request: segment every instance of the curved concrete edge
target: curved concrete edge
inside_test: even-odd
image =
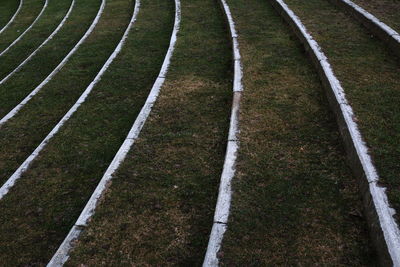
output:
[[[227,229],[227,224],[223,223],[216,223],[214,222],[212,227],[208,245],[207,250],[203,264],[204,267],[207,266],[211,266],[215,267],[219,266],[219,257],[218,253],[222,245],[222,241],[225,233]]]
[[[211,231],[206,253],[204,258],[203,267],[214,266],[219,266],[219,255],[218,255],[222,245],[223,238],[228,226],[227,226],[230,210],[232,194],[232,181],[235,175],[237,155],[239,147],[239,142],[238,138],[239,132],[239,121],[240,103],[242,95],[243,87],[242,79],[243,75],[237,32],[236,33],[235,25],[229,6],[225,0],[221,0],[220,2],[226,16],[232,40],[234,70],[233,93],[233,99],[231,111],[230,123],[227,146],[223,168],[220,183],[218,197]]]
[[[370,232],[371,238],[376,248],[380,261],[383,266],[400,266],[400,232],[397,224],[393,216],[396,212],[390,207],[384,188],[379,185],[379,177],[373,164],[366,145],[358,128],[353,111],[346,98],[344,90],[339,81],[334,74],[328,60],[317,43],[307,31],[305,27],[300,20],[288,6],[281,0],[270,0],[272,4],[278,12],[292,28],[305,47],[313,62],[317,69],[327,94],[328,100],[337,119],[342,138],[344,142],[348,158],[353,171],[358,179],[363,200],[366,217]]]
[[[20,35],[5,49],[0,53],[0,57],[2,56],[12,48],[18,41],[22,39],[25,34],[33,27],[40,18],[44,12],[48,5],[48,0],[45,0],[44,4],[39,14],[29,27]]]
[[[132,17],[120,41],[117,46],[113,52],[102,67],[94,79],[84,91],[76,102],[58,123],[33,152],[20,166],[11,176],[0,189],[0,200],[4,197],[15,184],[16,181],[21,178],[22,174],[28,169],[31,164],[45,147],[50,140],[73,115],[78,109],[86,100],[86,99],[113,61],[117,56],[121,50],[126,40],[128,35],[131,28],[135,22],[140,8],[140,1],[138,0],[135,6],[134,12]]]
[[[1,29],[0,30],[0,34],[4,32],[11,24],[13,22],[20,11],[21,8],[23,4],[23,0],[20,0],[19,6],[18,7],[15,13],[14,14],[5,26]]]
[[[388,45],[390,49],[392,49],[395,54],[400,57],[400,37],[399,33],[386,24],[381,21],[373,15],[358,5],[353,2],[349,0],[330,0],[330,2],[339,7],[343,9],[355,18],[369,30]]]
[[[88,224],[90,219],[93,215],[98,204],[110,184],[114,174],[126,157],[131,148],[137,139],[148,117],[164,83],[175,47],[178,33],[180,28],[181,16],[180,0],[175,0],[175,21],[169,47],[160,72],[147,98],[145,103],[135,121],[127,136],[102,178],[74,225],[50,261],[47,266],[51,267],[56,266],[61,266],[68,260],[70,252],[75,242]]]
[[[38,51],[52,39],[64,25],[66,21],[69,17],[74,7],[75,1],[76,0],[72,0],[71,3],[70,7],[63,19],[56,28],[45,41],[22,62],[11,72],[0,81],[0,85],[7,81],[10,77],[22,68],[32,57],[36,55]]]
[[[2,118],[0,120],[0,127],[5,123],[16,115],[19,111],[21,109],[49,82],[50,82],[55,75],[59,72],[68,61],[71,56],[75,53],[83,42],[87,39],[94,29],[98,23],[103,13],[106,4],[106,0],[102,0],[101,5],[95,18],[89,28],[78,42],[67,55],[59,64],[40,84],[29,94],[16,106],[7,114]]]

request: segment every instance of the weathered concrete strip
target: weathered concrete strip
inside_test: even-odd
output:
[[[388,45],[393,51],[396,55],[400,57],[400,34],[389,26],[381,21],[373,15],[364,9],[353,2],[349,0],[329,0],[334,4],[343,9],[350,14],[365,26],[369,30]]]
[[[7,81],[10,77],[22,68],[32,57],[36,55],[38,51],[52,39],[64,25],[66,21],[69,17],[74,7],[75,1],[76,0],[72,0],[71,3],[70,7],[63,19],[57,27],[43,43],[34,51],[22,62],[11,72],[0,81],[0,85]]]
[[[232,195],[231,184],[235,175],[237,155],[239,147],[239,142],[238,138],[239,132],[239,119],[240,101],[242,96],[243,86],[242,79],[243,75],[241,59],[238,41],[238,36],[235,28],[235,24],[229,7],[225,0],[221,0],[221,4],[227,19],[232,40],[234,69],[233,94],[233,98],[227,147],[226,151],[225,158],[220,184],[218,197],[214,217],[214,221],[211,232],[206,253],[203,264],[203,267],[214,266],[218,266],[219,262],[218,257],[218,253],[221,247],[224,234],[226,232],[230,209]]]
[[[89,36],[92,32],[99,21],[101,16],[103,13],[106,2],[106,0],[102,0],[102,2],[97,14],[91,25],[82,37],[78,42],[67,55],[59,64],[40,84],[29,94],[16,106],[7,114],[0,120],[0,127],[6,122],[15,116],[30,100],[32,98],[59,72],[68,61],[73,54],[77,51],[80,46]],[[0,199],[2,198],[0,194]]]
[[[20,0],[19,6],[18,7],[15,13],[14,14],[5,26],[1,29],[0,30],[0,34],[6,30],[11,24],[15,19],[19,12],[23,4],[23,0]]]
[[[301,21],[287,5],[281,0],[270,0],[272,4],[292,28],[305,47],[318,71],[328,97],[329,102],[333,111],[336,116],[339,127],[345,146],[350,165],[353,171],[358,178],[361,193],[363,197],[364,207],[367,221],[372,239],[379,255],[380,261],[383,266],[400,266],[400,233],[399,228],[393,216],[395,212],[390,206],[384,188],[379,185],[379,177],[375,167],[369,154],[368,149],[358,128],[352,108],[346,98],[344,90],[334,73],[327,58],[318,44],[309,33]]]
[[[0,57],[2,56],[12,48],[18,41],[22,39],[25,34],[33,27],[40,18],[47,7],[48,5],[48,0],[45,0],[44,4],[41,11],[40,12],[36,18],[32,23],[22,34],[18,36],[18,38],[13,41],[9,46],[0,53]]]
[[[99,183],[76,222],[51,260],[48,265],[50,267],[61,266],[68,260],[70,252],[73,246],[73,242],[78,239],[81,233],[88,224],[89,220],[93,215],[101,197],[102,197],[111,181],[112,176],[126,157],[126,156],[138,137],[147,119],[158,96],[165,79],[175,47],[177,37],[180,27],[181,15],[180,0],[175,0],[175,19],[174,26],[169,47],[159,74],[147,98],[145,103],[123,143],[116,154],[113,160],[107,169]],[[135,8],[139,6],[140,1],[138,0]]]

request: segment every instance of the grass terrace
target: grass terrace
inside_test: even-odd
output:
[[[287,0],[288,4],[300,17],[313,36],[320,44],[328,57],[339,80],[341,81],[350,103],[354,109],[358,123],[369,147],[372,156],[381,177],[382,184],[388,187],[388,194],[390,202],[396,210],[400,211],[400,181],[398,177],[400,166],[398,159],[400,155],[400,148],[397,143],[400,138],[400,93],[398,89],[400,85],[400,65],[397,59],[385,45],[378,39],[374,37],[363,27],[334,6],[323,0],[311,0],[306,2],[294,0]]]
[[[75,46],[89,28],[96,16],[101,4],[101,0],[85,0],[77,2],[68,20],[56,36],[43,47],[39,51],[35,56],[16,73],[4,83],[0,85],[0,117],[3,117],[19,103],[47,77]]]
[[[224,157],[232,95],[231,47],[223,13],[215,0],[182,0],[182,27],[178,37],[177,45],[167,79],[157,103],[137,142],[114,178],[109,190],[89,226],[73,252],[69,265],[74,266],[81,264],[96,265],[111,265],[196,266],[201,265],[205,252],[212,222],[217,193]],[[208,19],[204,19],[204,14],[208,14]]]
[[[10,264],[31,265],[47,263],[66,235],[79,214],[120,145],[140,109],[149,90],[157,75],[167,48],[173,20],[172,6],[169,2],[155,1],[158,5],[145,1],[136,25],[131,31],[124,49],[111,66],[87,101],[60,133],[49,143],[42,156],[22,178],[13,191],[3,199],[0,209],[2,214],[0,233],[0,257]],[[102,23],[103,27],[115,28],[120,22],[122,30],[132,15],[134,3],[130,1],[109,0]],[[19,208],[14,208],[17,201]],[[113,21],[106,20],[113,17]],[[107,33],[106,28],[101,31]]]
[[[25,0],[22,7],[14,21],[1,35],[0,42],[0,53],[5,49],[27,29],[34,21],[38,16],[44,5],[45,0]],[[1,5],[3,8],[3,0]],[[6,3],[10,1],[6,0]],[[8,7],[5,4],[4,7]],[[13,0],[16,2],[18,1]]]
[[[1,5],[0,8],[0,30],[7,24],[17,11],[19,5],[19,1],[11,0],[3,0]]]
[[[388,25],[392,28],[399,33],[400,31],[400,18],[399,14],[400,6],[400,1],[396,0],[351,0],[375,16],[380,20]]]
[[[33,52],[36,48],[40,46],[55,29],[63,19],[69,9],[71,4],[71,0],[60,0],[56,1],[49,1],[48,6],[40,18],[27,34],[7,52],[2,56],[0,58],[0,80],[13,70]]]
[[[114,50],[127,26],[129,22],[133,8],[132,2],[108,0],[104,12],[98,24],[91,35],[87,39],[64,67],[32,100],[25,105],[17,115],[2,126],[0,132],[0,182],[4,182],[34,150],[77,100],[99,71],[104,63]],[[24,93],[17,91],[7,91],[5,100],[13,99],[18,96],[17,100],[21,100],[29,91]],[[11,101],[7,101],[8,105],[12,108],[10,104]],[[14,106],[19,102],[14,101]]]
[[[357,178],[352,174],[336,121],[315,68],[297,37],[272,6],[273,0],[225,0],[230,7],[237,32],[242,62],[244,89],[240,106],[239,141],[230,215],[221,249],[218,253],[219,266],[377,266],[379,258],[369,235]],[[73,246],[66,266],[201,266],[209,240],[225,157],[232,104],[234,78],[231,35],[219,0],[181,0],[181,23],[171,64],[158,98],[139,136],[107,186],[93,217]],[[0,266],[42,266],[47,264],[70,231],[126,137],[144,104],[159,73],[169,46],[175,18],[175,0],[141,0],[140,11],[123,47],[86,99],[45,146],[7,194],[0,201]],[[135,0],[76,0],[73,10],[63,26],[30,60],[14,73],[15,68],[43,43],[62,21],[71,6],[72,0],[50,0],[39,21],[0,60],[0,85],[0,121],[56,69],[57,73],[9,120],[0,125],[0,187],[8,180],[74,105],[102,68],[119,43],[132,18]],[[330,0],[285,0],[322,48],[345,91],[370,152],[393,207],[400,213],[400,146],[400,62],[390,49],[352,17],[333,5]],[[25,0],[14,22],[0,36],[0,54],[36,20],[46,0]],[[400,31],[399,0],[353,0],[397,31]],[[0,29],[9,21],[19,6],[19,0],[0,0]],[[60,69],[56,68],[66,57],[68,62]],[[105,1],[104,11],[99,13]]]
[[[240,148],[236,177],[233,183],[232,212],[220,256],[223,266],[313,266],[317,265],[348,266],[356,266],[367,265],[374,256],[369,245],[366,225],[362,217],[362,206],[356,180],[346,165],[345,154],[334,117],[330,110],[316,71],[302,49],[301,45],[294,35],[268,1],[259,0],[250,2],[243,0],[229,1],[238,32],[244,70],[244,91],[240,123],[241,127]]]

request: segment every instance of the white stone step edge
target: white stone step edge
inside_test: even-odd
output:
[[[243,73],[238,38],[234,21],[229,6],[225,0],[220,0],[222,6],[228,23],[232,40],[234,68],[233,95],[233,99],[231,111],[230,124],[227,146],[219,190],[217,202],[215,210],[214,219],[209,240],[207,249],[203,263],[203,267],[218,266],[219,264],[218,253],[221,247],[225,231],[227,230],[232,194],[231,184],[235,175],[237,156],[239,148],[239,143],[238,136],[240,131],[239,128],[239,119],[240,103],[244,87],[242,81]]]

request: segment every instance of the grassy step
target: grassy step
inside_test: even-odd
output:
[[[101,0],[85,0],[81,1],[76,1],[74,9],[64,26],[53,39],[40,49],[38,53],[26,64],[8,80],[4,84],[0,85],[0,117],[4,116],[22,100],[28,94],[48,76],[53,70],[63,59],[82,37],[92,23],[100,7]]]
[[[355,112],[361,132],[365,138],[381,179],[382,184],[388,187],[388,195],[390,202],[396,210],[400,211],[400,181],[397,176],[400,171],[400,165],[398,161],[400,154],[398,143],[400,136],[400,108],[398,104],[400,100],[400,65],[397,59],[380,40],[373,37],[358,23],[324,0],[311,0],[306,3],[295,0],[288,0],[288,4],[298,14],[327,55],[338,78],[341,81],[349,101]]]
[[[316,72],[294,35],[268,2],[263,0],[246,1],[242,0],[228,0],[237,27],[244,69],[244,84],[245,88],[242,101],[240,145],[236,176],[233,183],[233,194],[231,214],[220,257],[223,265],[230,266],[292,266],[296,265],[305,266],[325,265],[344,266],[356,266],[370,263],[373,256],[369,244],[366,226],[361,214],[362,207],[355,178],[346,164],[344,150],[334,117],[329,109],[325,94]]]
[[[13,16],[17,10],[19,5],[20,0],[3,0],[0,6],[0,30],[8,23]]]
[[[377,18],[391,27],[399,33],[400,33],[400,18],[399,14],[400,6],[400,1],[386,0],[351,0],[360,6],[377,17]]]
[[[229,37],[223,14],[217,1],[212,0],[182,0],[182,22],[175,52],[167,79],[159,98],[139,138],[115,177],[109,191],[71,256],[70,265],[74,266],[79,264],[98,265],[173,265],[193,266],[201,264],[206,248],[212,222],[219,181],[224,158],[232,95],[231,55]]]
[[[107,1],[106,8],[103,15],[94,31],[71,58],[64,68],[13,118],[0,128],[0,183],[4,183],[8,178],[18,167],[33,151],[37,146],[76,101],[95,76],[114,49],[116,45],[119,41],[130,19],[130,15],[131,7],[128,3],[122,4],[118,1]]]
[[[42,43],[45,41],[62,20],[69,9],[72,0],[60,0],[58,1],[49,1],[48,6],[38,21],[24,37],[4,55],[0,57],[0,80],[13,70],[26,58]]]
[[[61,243],[84,206],[125,137],[144,101],[156,77],[167,49],[173,21],[173,7],[170,1],[143,1],[143,8],[125,46],[88,99],[54,139],[50,142],[37,161],[33,163],[32,168],[22,177],[14,188],[1,202],[0,210],[2,226],[0,228],[0,258],[7,259],[7,263],[26,265],[35,263],[42,264],[46,263]],[[108,38],[113,37],[110,29],[119,30],[121,22],[132,15],[133,3],[122,0],[112,0],[107,3],[105,14],[98,31]],[[92,39],[90,43],[97,53],[101,51]],[[105,42],[99,34],[93,33],[97,41]],[[113,39],[107,39],[111,44]],[[12,234],[8,229],[14,229]],[[18,255],[13,252],[18,251]]]
[[[0,53],[5,49],[16,39],[30,26],[39,14],[43,7],[45,0],[24,0],[24,3],[18,15],[15,19],[13,23],[2,33],[0,40]]]

